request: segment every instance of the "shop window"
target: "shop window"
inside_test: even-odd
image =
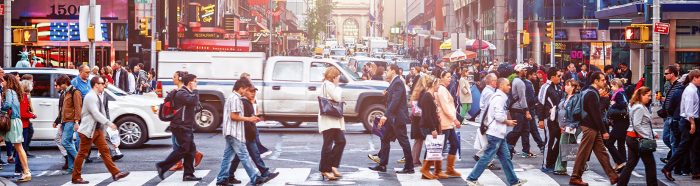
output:
[[[290,81],[301,82],[303,78],[303,67],[302,62],[278,62],[277,64],[276,62],[273,72],[273,80],[278,81]]]
[[[677,52],[676,55],[676,59],[677,63],[681,66],[681,71],[682,73],[686,73],[700,65],[700,52]]]

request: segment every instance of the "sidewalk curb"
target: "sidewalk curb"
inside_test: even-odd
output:
[[[2,184],[4,186],[18,186],[13,182],[4,177],[0,177],[0,184]]]

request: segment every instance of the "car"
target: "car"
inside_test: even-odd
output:
[[[172,133],[165,131],[170,122],[164,122],[159,119],[157,115],[159,106],[163,101],[160,99],[149,96],[141,95],[131,95],[112,85],[108,85],[105,90],[106,96],[109,102],[109,113],[111,121],[117,125],[121,139],[120,148],[138,148],[150,140],[170,138]],[[30,119],[35,130],[33,140],[42,141],[52,141],[56,135],[57,129],[52,127],[57,116],[58,110],[59,96],[54,87],[55,81],[62,73],[68,75],[71,79],[78,76],[78,70],[72,69],[46,68],[9,68],[4,69],[5,73],[17,72],[21,75],[26,74],[31,74],[34,79],[34,87],[31,100],[32,106],[36,111],[37,119]]]
[[[198,91],[202,105],[202,111],[198,113],[195,128],[198,132],[214,132],[222,124],[225,99],[232,94],[232,88],[242,73],[248,73],[253,83],[259,90],[256,95],[257,114],[261,114],[267,121],[277,121],[286,127],[297,127],[303,122],[317,122],[319,109],[317,96],[321,95],[323,89],[322,84],[323,74],[328,67],[336,67],[340,72],[340,85],[343,89],[344,117],[346,122],[362,122],[366,131],[370,131],[375,117],[384,115],[385,108],[383,91],[389,86],[388,82],[380,81],[361,81],[359,77],[344,65],[335,60],[325,58],[319,59],[308,57],[284,56],[274,56],[266,59],[265,53],[253,52],[248,53],[232,52],[201,52],[179,51],[163,51],[159,53],[158,74],[159,80],[156,84],[159,95],[163,96],[163,90],[171,90],[175,88],[171,78],[175,71],[184,70],[197,75],[199,84]]]

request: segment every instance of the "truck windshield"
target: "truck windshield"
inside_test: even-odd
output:
[[[338,63],[339,66],[341,67],[340,70],[344,71],[344,74],[348,74],[351,77],[348,77],[354,81],[359,81],[361,79],[359,75],[351,70],[347,65],[342,63]]]

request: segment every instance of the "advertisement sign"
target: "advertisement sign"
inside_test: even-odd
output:
[[[580,29],[580,39],[583,40],[598,40],[597,31],[596,29]]]
[[[91,0],[26,0],[24,1],[15,1],[12,5],[14,10],[23,10],[21,11],[12,11],[12,19],[18,19],[21,17],[44,18],[67,18],[72,17],[77,18],[79,11],[79,7],[83,5],[89,5]],[[102,10],[101,17],[110,17],[125,20],[128,16],[128,0],[96,0],[96,5],[101,5],[106,8]]]
[[[592,44],[591,42],[590,60],[590,64],[598,67],[603,70],[604,65],[607,64],[611,64],[612,50],[612,43],[607,43],[593,42]]]

